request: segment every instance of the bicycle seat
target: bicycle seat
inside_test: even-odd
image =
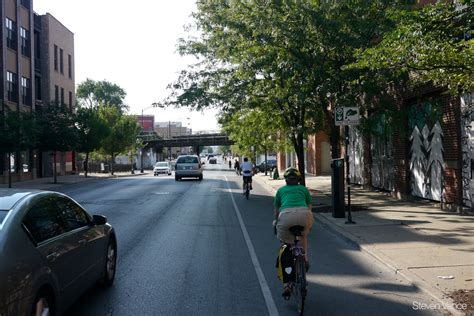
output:
[[[304,231],[304,226],[296,225],[295,226],[291,226],[289,229],[292,234],[296,236],[301,236],[303,229]]]

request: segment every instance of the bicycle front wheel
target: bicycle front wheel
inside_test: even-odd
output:
[[[294,296],[296,300],[299,315],[303,315],[304,311],[304,305],[307,292],[307,289],[305,264],[303,256],[298,256],[296,259],[295,269],[296,269],[295,277]]]

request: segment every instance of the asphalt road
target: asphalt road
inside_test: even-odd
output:
[[[296,305],[292,300],[284,301],[281,296],[281,284],[276,275],[275,262],[279,245],[272,231],[272,196],[267,189],[255,184],[249,202],[242,196],[240,179],[231,171],[218,171],[219,165],[205,171],[203,181],[187,180],[176,182],[173,176],[142,176],[101,180],[64,187],[61,191],[70,195],[94,214],[104,214],[116,229],[118,240],[118,268],[115,283],[110,289],[93,288],[83,295],[65,314],[72,315],[296,315]],[[420,308],[437,303],[425,294],[395,275],[375,260],[315,223],[309,239],[311,267],[308,277],[309,284],[305,315],[435,315],[437,310]]]

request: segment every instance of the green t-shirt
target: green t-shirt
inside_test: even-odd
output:
[[[310,194],[308,190],[305,186],[299,185],[286,185],[277,190],[274,200],[274,205],[281,210],[288,208],[297,207],[308,207],[312,202]]]

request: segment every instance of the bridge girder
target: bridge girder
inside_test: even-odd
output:
[[[235,143],[229,139],[227,135],[223,134],[203,134],[201,135],[190,135],[174,137],[170,139],[162,139],[150,140],[146,141],[147,143],[146,148],[156,148],[158,149],[168,147],[186,147],[190,146],[197,147],[209,146],[228,145],[232,145]]]

